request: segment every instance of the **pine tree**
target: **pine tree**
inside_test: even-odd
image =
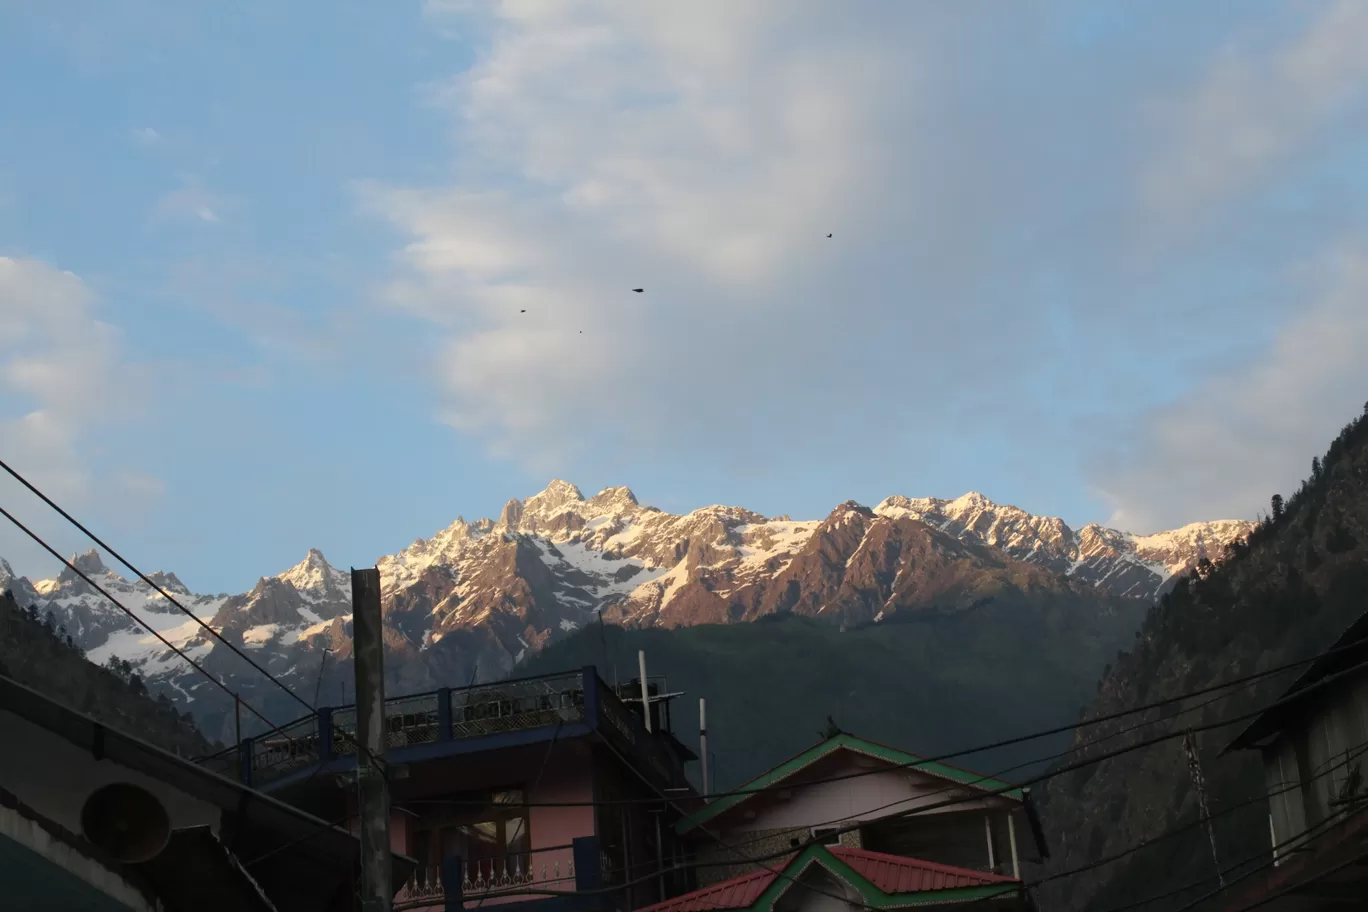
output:
[[[1312,461],[1312,467],[1311,476],[1313,481],[1320,478],[1322,471],[1322,466],[1319,457],[1313,456]]]
[[[1270,504],[1270,524],[1276,524],[1282,519],[1284,506],[1281,494],[1275,494],[1271,497]]]

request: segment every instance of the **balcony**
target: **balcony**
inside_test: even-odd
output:
[[[442,869],[432,866],[418,869],[394,898],[395,911],[441,908],[450,899],[474,903],[478,906],[497,905],[502,902],[536,900],[553,894],[595,889],[610,882],[608,857],[599,849],[597,840],[591,837],[570,844],[498,857],[467,860],[451,858]],[[598,872],[576,871],[576,854],[583,864],[585,857],[597,862]]]
[[[393,698],[384,702],[386,759],[393,763],[419,762],[434,757],[538,740],[558,729],[565,738],[595,731],[665,787],[684,785],[682,765],[661,739],[646,732],[640,714],[632,711],[590,667],[577,672],[500,682],[459,689],[447,689]],[[220,774],[269,791],[326,770],[341,772],[355,767],[357,736],[356,706],[319,709],[316,713],[254,737],[198,762]]]

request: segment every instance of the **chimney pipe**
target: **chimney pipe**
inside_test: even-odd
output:
[[[645,728],[649,734],[652,730],[649,696],[646,667],[646,659],[644,650],[639,650],[639,672]]]
[[[709,767],[707,743],[706,710],[705,698],[699,698],[699,728],[702,783],[702,791],[705,796],[711,793],[709,777]]]

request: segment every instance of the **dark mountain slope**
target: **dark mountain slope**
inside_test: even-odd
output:
[[[1365,415],[1344,428],[1323,459],[1313,460],[1311,476],[1285,504],[1276,497],[1269,517],[1218,565],[1201,564],[1151,610],[1133,646],[1105,676],[1085,719],[1196,689],[1314,654],[1327,646],[1368,607],[1368,408]],[[1054,779],[1039,795],[1045,826],[1059,842],[1048,872],[1068,869],[1147,841],[1197,818],[1196,798],[1178,739]],[[1040,890],[1042,909],[1100,909],[1168,891],[1205,877],[1209,882],[1146,909],[1176,908],[1216,886],[1211,850],[1202,831],[1194,829],[1182,837],[1170,838],[1089,874],[1060,881]],[[1197,736],[1215,824],[1218,856],[1225,868],[1254,855],[1259,865],[1269,857],[1267,806],[1257,799],[1239,811],[1233,807],[1265,793],[1258,757],[1242,752],[1218,759],[1215,754],[1238,732],[1239,724]],[[1290,672],[1185,716],[1108,742],[1093,753],[1166,731],[1236,716],[1276,698],[1296,674]],[[1124,720],[1085,731],[1090,738],[1133,722]]]
[[[750,624],[706,625],[669,629],[624,629],[611,624],[583,629],[532,657],[520,672],[536,674],[595,664],[610,681],[615,673],[624,681],[636,676],[638,648],[647,652],[648,674],[667,674],[669,689],[689,692],[673,707],[673,727],[682,741],[697,747],[698,697],[706,697],[715,788],[734,786],[816,741],[829,715],[845,730],[922,753],[946,752],[1032,730],[1070,723],[1094,692],[1097,675],[1119,646],[1130,640],[1146,605],[1140,601],[1057,595],[1046,598],[1013,593],[970,609],[947,614],[906,612],[882,623],[851,627],[791,614],[776,614]],[[963,759],[963,764],[989,773],[1066,747],[1065,738]]]
[[[10,591],[0,594],[0,673],[121,731],[183,756],[202,756],[216,749],[198,731],[189,712],[179,713],[165,697],[152,698],[137,673],[117,661],[118,668],[103,668],[88,662],[79,647],[59,628],[51,615],[41,619],[36,610],[21,610]]]

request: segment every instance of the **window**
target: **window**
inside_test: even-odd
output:
[[[839,828],[829,827],[825,828],[813,828],[812,832],[813,840],[825,846],[839,845],[841,833]]]
[[[481,872],[487,878],[507,868],[509,872],[528,870],[530,845],[528,813],[523,792],[512,790],[485,794],[486,804],[478,810],[460,811],[430,816],[416,825],[411,841],[413,856],[421,868],[440,869],[448,862],[458,860],[463,863],[465,876],[474,881]]]

